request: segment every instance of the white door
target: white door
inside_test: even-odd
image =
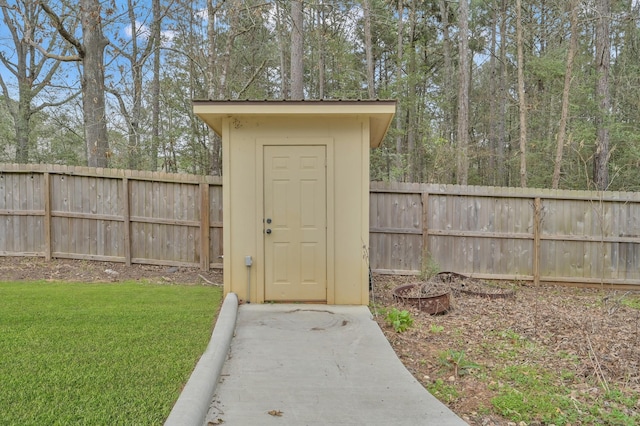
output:
[[[265,301],[308,301],[327,302],[326,242],[326,146],[306,146],[297,145],[293,146],[264,146],[264,205]]]

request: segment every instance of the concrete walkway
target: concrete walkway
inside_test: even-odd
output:
[[[337,306],[296,304],[278,305],[241,305],[238,311],[236,334],[231,343],[229,357],[222,368],[222,373],[204,424],[243,425],[439,425],[467,425],[463,421],[424,389],[403,366],[367,308],[363,306]]]

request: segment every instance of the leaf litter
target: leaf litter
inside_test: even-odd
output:
[[[492,400],[501,384],[491,378],[492,374],[509,364],[533,366],[540,371],[546,371],[560,384],[567,387],[571,400],[588,405],[614,387],[632,398],[637,398],[640,391],[640,310],[625,306],[624,299],[634,297],[640,301],[640,293],[622,292],[605,288],[589,289],[564,286],[542,285],[538,287],[525,283],[514,284],[510,287],[515,293],[515,297],[491,299],[452,291],[451,310],[443,315],[432,316],[394,300],[391,293],[395,287],[415,281],[415,277],[380,275],[374,274],[370,300],[375,318],[404,365],[426,387],[443,382],[456,390],[442,401],[471,425],[511,425],[516,423],[501,416],[492,407]],[[455,375],[443,365],[443,353],[461,353],[468,361],[480,366],[487,374],[481,378],[477,374]],[[403,333],[396,333],[378,312],[393,307],[410,310],[415,324]],[[640,399],[633,408],[625,408],[629,416],[640,416]]]

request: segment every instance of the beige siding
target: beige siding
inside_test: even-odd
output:
[[[254,117],[233,117],[223,120],[223,136],[224,169],[230,172],[225,176],[224,184],[229,186],[227,202],[231,203],[232,218],[225,218],[225,253],[233,253],[225,259],[225,291],[233,291],[245,299],[247,272],[244,259],[248,254],[258,261],[251,278],[251,300],[264,301],[264,265],[258,264],[264,255],[263,238],[263,208],[262,163],[263,147],[267,145],[324,145],[327,152],[327,302],[338,304],[368,304],[368,292],[362,290],[367,288],[368,270],[364,247],[368,246],[367,219],[368,204],[362,205],[363,194],[368,195],[368,163],[363,158],[363,143],[368,151],[368,144],[362,138],[368,138],[368,129],[363,137],[363,126],[369,126],[362,118],[325,118],[321,123],[317,119],[301,117],[294,119],[283,117],[262,118]]]

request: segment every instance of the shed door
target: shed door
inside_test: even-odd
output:
[[[265,221],[264,225],[265,281],[265,301],[318,301],[323,302],[327,301],[326,266],[326,146],[264,146],[264,205]]]

